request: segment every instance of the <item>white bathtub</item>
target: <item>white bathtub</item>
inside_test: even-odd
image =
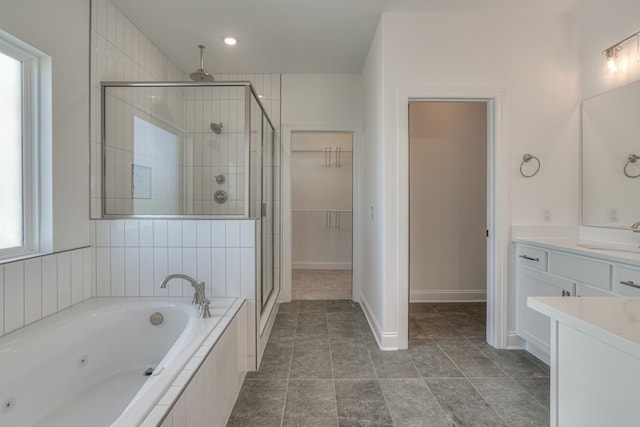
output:
[[[190,303],[191,298],[99,298],[89,300],[0,338],[0,426],[20,427],[25,426],[69,427],[78,426],[135,426],[140,424],[201,346],[220,322],[237,303],[234,299],[216,299],[211,302],[211,319],[198,319],[196,306]],[[162,313],[164,321],[158,326],[151,325],[150,316],[156,312]],[[149,367],[155,371],[149,377],[143,374]]]

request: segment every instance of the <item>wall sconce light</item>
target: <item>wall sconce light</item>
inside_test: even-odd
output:
[[[622,73],[627,67],[631,59],[631,53],[630,53],[622,58],[618,55],[623,49],[623,44],[634,38],[636,39],[636,53],[635,58],[636,62],[640,61],[640,32],[637,32],[602,51],[602,53],[605,58],[605,74],[612,74],[617,72]]]
[[[604,50],[602,54],[606,56],[606,66],[609,73],[617,72],[619,68],[617,62],[617,53],[623,48],[619,46],[614,46]]]

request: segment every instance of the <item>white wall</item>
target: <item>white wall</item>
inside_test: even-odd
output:
[[[359,297],[368,318],[372,324],[374,332],[380,338],[384,333],[383,325],[386,294],[394,295],[394,287],[385,284],[383,276],[383,266],[385,251],[383,236],[384,230],[383,194],[382,157],[384,122],[383,117],[384,93],[382,89],[384,81],[384,26],[380,21],[371,44],[363,69],[363,140],[366,141],[356,161],[360,185],[357,203],[359,214],[354,214],[354,223],[359,225],[360,231],[354,240],[354,248],[360,246],[360,252],[354,251],[354,277],[358,267],[355,262],[359,257],[361,261],[361,293]]]
[[[53,147],[53,251],[60,251],[87,246],[89,241],[88,198],[88,167],[89,153],[87,144],[89,112],[89,5],[85,0],[65,0],[53,2],[43,2],[36,0],[3,2],[0,18],[0,28],[52,57]]]
[[[280,301],[289,301],[291,297],[291,246],[292,242],[291,223],[291,172],[290,168],[291,156],[291,131],[354,131],[354,158],[358,158],[360,147],[368,143],[361,136],[362,120],[362,77],[358,75],[305,75],[283,74],[282,79],[282,204],[282,289]],[[360,293],[357,289],[361,280],[362,271],[359,267],[358,255],[361,250],[354,239],[354,299],[358,301]],[[357,197],[359,185],[358,165],[354,164],[354,196]],[[358,206],[354,206],[354,227],[358,224],[355,218],[358,213]],[[355,234],[361,233],[356,227]]]
[[[565,16],[535,15],[529,13],[508,15],[438,14],[383,14],[380,25],[381,39],[382,51],[371,49],[364,72],[372,76],[382,75],[382,87],[366,86],[370,99],[381,96],[375,91],[382,91],[382,111],[374,111],[371,117],[382,113],[383,129],[376,129],[375,120],[365,126],[366,131],[382,132],[382,140],[376,147],[383,154],[375,153],[376,159],[382,159],[382,196],[376,198],[384,209],[383,223],[376,226],[377,232],[384,234],[384,270],[382,282],[374,281],[366,291],[371,297],[370,306],[384,333],[397,335],[399,322],[397,309],[404,295],[397,295],[395,283],[398,263],[405,261],[395,259],[398,232],[396,215],[398,175],[405,172],[396,160],[398,126],[396,97],[401,88],[424,88],[426,92],[436,89],[450,90],[463,89],[503,90],[505,94],[503,124],[508,147],[509,182],[504,184],[509,188],[510,212],[504,213],[509,224],[542,223],[541,209],[551,208],[553,223],[578,224],[578,133],[580,89],[578,29],[574,18]],[[520,176],[518,170],[523,153],[530,153],[542,159],[542,169],[535,179],[526,179]],[[509,313],[508,330],[515,329],[514,315]],[[513,308],[515,295],[508,295],[508,306]],[[365,264],[373,264],[378,260],[370,254]],[[363,180],[369,186],[375,185],[375,181]],[[376,194],[372,188],[366,192]]]

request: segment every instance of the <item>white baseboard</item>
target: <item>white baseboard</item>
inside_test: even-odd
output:
[[[506,349],[524,349],[527,342],[514,332],[510,332],[508,333],[507,334],[507,345]]]
[[[486,290],[410,290],[410,302],[467,302],[486,301]]]
[[[374,336],[381,350],[389,351],[398,350],[399,348],[399,334],[396,332],[384,332],[372,310],[364,295],[360,294],[360,303],[363,309],[363,311],[372,330]]]
[[[548,365],[550,365],[551,364],[550,359],[550,355],[541,350],[537,347],[527,342],[525,346],[525,350],[526,350],[533,355]]]
[[[300,269],[323,270],[352,270],[352,263],[350,262],[295,262],[295,260],[292,264],[292,269]]]

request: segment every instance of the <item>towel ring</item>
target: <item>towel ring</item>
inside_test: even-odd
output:
[[[630,164],[635,164],[638,159],[639,161],[640,157],[640,156],[639,156],[635,154],[631,154],[627,157],[627,161],[624,167],[624,175],[630,178],[636,178],[640,177],[640,173],[633,175],[629,174],[627,170]]]
[[[533,156],[530,154],[524,154],[522,158],[522,161],[520,167],[520,172],[524,177],[529,178],[534,176],[539,172],[541,165],[540,161],[537,157]],[[523,170],[524,165],[532,160],[533,158],[537,163],[537,167],[536,167],[534,172],[530,174],[526,174]]]

